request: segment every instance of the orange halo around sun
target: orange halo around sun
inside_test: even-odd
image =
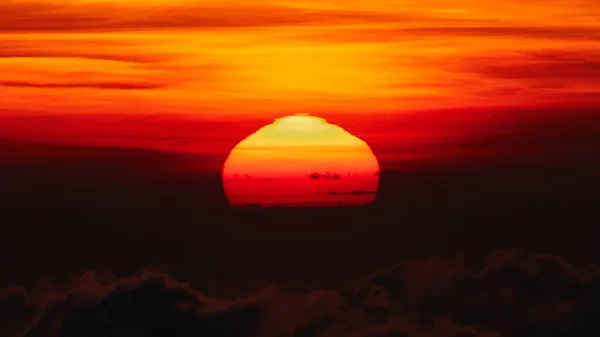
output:
[[[307,115],[294,115],[278,119],[244,139],[232,149],[223,167],[223,181],[225,193],[232,207],[270,207],[281,206],[285,207],[308,206],[352,206],[372,203],[375,199],[379,183],[379,164],[371,149],[365,142],[338,126],[329,123],[324,119]]]

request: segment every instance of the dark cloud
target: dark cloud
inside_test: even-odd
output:
[[[594,266],[586,268],[576,268],[560,258],[543,255],[528,256],[517,251],[495,251],[488,258],[483,269],[477,273],[467,269],[459,260],[449,260],[436,258],[425,262],[407,262],[370,277],[362,287],[358,287],[352,294],[360,303],[368,299],[365,295],[370,287],[377,286],[385,290],[391,299],[387,310],[406,313],[425,326],[435,326],[437,317],[449,318],[459,326],[470,326],[485,327],[485,331],[494,331],[507,336],[521,335],[519,331],[528,331],[531,335],[551,335],[544,332],[555,332],[565,329],[575,329],[573,318],[581,304],[591,299],[591,295],[597,291],[598,269]]]
[[[233,6],[203,6],[198,4],[168,5],[155,7],[100,4],[58,4],[42,2],[31,2],[25,3],[10,1],[0,5],[0,12],[9,14],[0,22],[0,31],[9,32],[58,31],[97,31],[213,28],[257,27],[286,25],[325,24],[394,21],[413,18],[412,16],[392,15],[373,12],[372,13],[347,10],[313,10],[280,6],[255,5],[251,6],[237,5]]]
[[[216,299],[207,298],[195,292],[185,285],[173,282],[165,275],[149,273],[143,276],[120,280],[110,286],[106,286],[96,280],[93,275],[88,275],[70,292],[61,298],[46,302],[33,327],[25,336],[77,336],[102,334],[108,336],[147,336],[157,334],[167,336],[191,336],[212,335],[233,336],[257,329],[262,307],[260,301],[252,299],[242,299],[232,303]]]
[[[600,29],[591,27],[570,27],[566,26],[556,27],[538,27],[516,26],[487,26],[484,22],[482,25],[473,27],[427,27],[412,29],[408,30],[413,34],[426,35],[457,36],[490,36],[528,38],[558,40],[600,40]]]
[[[510,96],[535,97],[551,99],[560,99],[588,101],[593,101],[598,99],[600,93],[597,89],[600,82],[600,50],[572,50],[542,49],[533,52],[509,53],[503,53],[491,56],[475,56],[458,58],[449,62],[453,68],[459,71],[465,71],[479,75],[482,81],[486,81],[488,85],[482,89],[477,86],[472,86],[472,93],[479,96],[487,97]]]
[[[7,312],[18,313],[31,319],[26,336],[171,336],[362,336],[419,336],[461,337],[482,336],[594,336],[600,334],[600,269],[594,265],[579,268],[557,256],[528,254],[515,250],[500,250],[490,254],[478,272],[467,267],[460,256],[454,259],[435,258],[425,261],[408,261],[380,271],[339,290],[313,290],[306,288],[286,288],[271,286],[251,294],[228,300],[208,296],[192,289],[189,285],[177,282],[163,273],[145,272],[139,276],[113,280],[91,273],[85,274],[70,290],[48,298],[36,314],[27,306],[26,293],[16,288],[2,292],[2,308]],[[25,326],[22,320],[8,320],[13,326],[8,331],[16,331]]]
[[[427,23],[427,27],[420,26],[401,28],[376,28],[368,27],[344,29],[342,32],[334,30],[324,30],[311,33],[311,38],[327,41],[366,42],[410,41],[419,38],[476,37],[501,37],[525,39],[542,39],[568,41],[600,41],[600,29],[596,28],[572,27],[538,27],[516,26],[492,26],[493,22],[425,18],[415,24],[419,25]]]
[[[151,83],[130,83],[120,82],[122,83],[114,82],[93,82],[53,83],[41,83],[18,81],[0,81],[0,86],[8,87],[31,88],[78,88],[101,89],[124,90],[145,90],[160,89],[165,87],[164,85]]]
[[[145,53],[134,52],[141,46],[135,42],[119,41],[112,39],[96,39],[90,40],[85,38],[77,39],[72,38],[68,39],[53,38],[49,39],[39,38],[18,39],[7,39],[0,41],[0,59],[6,58],[77,58],[104,61],[119,61],[124,62],[147,63],[158,62],[170,60],[180,55],[170,52],[166,53],[162,52],[143,52]]]
[[[474,71],[489,77],[504,79],[541,79],[564,80],[600,80],[600,51],[581,50],[576,52],[552,51],[542,51],[534,52],[522,55],[522,54],[494,57],[489,58],[483,57],[477,57],[471,60],[469,67]]]
[[[80,51],[60,50],[45,50],[40,48],[22,49],[9,49],[3,46],[0,50],[0,59],[5,58],[71,58],[86,59],[102,61],[114,61],[140,63],[150,63],[170,60],[172,56],[151,55],[139,53],[126,55],[125,54],[100,53],[90,52],[79,50]]]
[[[35,314],[39,308],[31,302],[25,289],[17,286],[8,286],[4,288],[0,288],[0,335],[5,336],[11,336],[20,333],[22,328],[27,324]]]

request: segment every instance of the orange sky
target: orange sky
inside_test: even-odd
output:
[[[285,1],[226,0],[222,1],[176,0],[119,1],[115,0],[7,0],[0,3],[0,93],[0,112],[68,114],[101,113],[135,114],[152,113],[180,114],[214,118],[236,115],[355,112],[372,114],[383,111],[403,111],[448,107],[533,104],[538,102],[591,100],[600,95],[600,4],[595,0],[498,0],[494,1],[446,0],[325,0]]]
[[[277,118],[295,113],[307,113],[321,116],[366,141],[372,147],[384,170],[427,158],[456,160],[461,157],[523,153],[558,155],[560,132],[577,137],[589,123],[569,120],[590,120],[600,103],[600,2],[593,0],[452,0],[307,0],[303,1],[209,0],[151,0],[141,1],[93,0],[0,0],[0,140],[6,138],[100,146],[139,148],[169,152],[216,154],[218,163],[242,139]],[[539,133],[538,128],[553,130],[557,124],[565,130]],[[521,132],[534,133],[535,140],[517,134]]]

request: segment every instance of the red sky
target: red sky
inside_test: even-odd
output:
[[[499,115],[488,112],[496,107],[512,112],[511,121],[537,119],[528,110],[513,110],[513,106],[587,105],[600,97],[600,4],[595,0],[506,0],[486,1],[404,0],[242,1],[153,0],[141,1],[91,0],[52,1],[30,0],[9,0],[0,2],[0,13],[4,13],[0,26],[0,137],[96,143],[164,149],[174,147],[166,139],[198,137],[209,141],[202,151],[226,147],[277,117],[294,113],[315,113],[381,144],[410,140],[417,143],[491,131]],[[410,112],[450,109],[413,120],[415,127],[406,127],[403,121]],[[151,114],[160,119],[134,118]]]

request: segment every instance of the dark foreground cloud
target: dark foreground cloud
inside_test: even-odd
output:
[[[24,288],[16,286],[9,286],[0,290],[0,335],[5,336],[14,336],[21,335],[24,329],[39,309],[39,304],[33,303],[30,300],[26,290]]]
[[[133,277],[118,279],[88,272],[69,291],[51,293],[44,301],[35,302],[23,288],[13,287],[0,291],[0,310],[5,321],[3,333],[26,331],[25,336],[129,336],[354,336],[369,337],[428,336],[456,337],[479,336],[600,336],[600,271],[596,265],[577,267],[557,256],[527,254],[513,249],[491,252],[480,271],[469,269],[460,257],[453,259],[435,258],[425,261],[406,261],[337,290],[322,290],[271,286],[234,299],[224,299],[208,296],[172,279],[168,275],[149,271]]]

